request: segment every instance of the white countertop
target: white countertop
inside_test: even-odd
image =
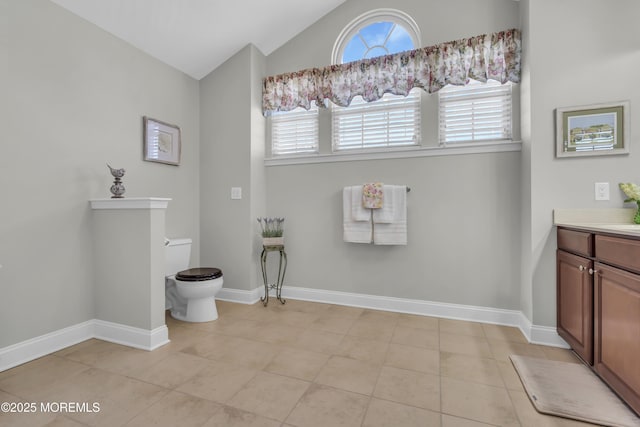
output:
[[[554,209],[554,225],[574,228],[594,232],[603,232],[629,236],[640,237],[640,224],[634,224],[633,218],[637,209],[631,208],[621,208],[619,209]]]

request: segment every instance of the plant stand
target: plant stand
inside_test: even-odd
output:
[[[287,265],[287,256],[283,244],[279,245],[263,245],[263,249],[261,255],[261,266],[265,291],[265,296],[261,298],[264,306],[267,306],[269,299],[269,289],[276,289],[276,295],[278,300],[283,304],[287,301],[283,299],[281,293]],[[267,277],[266,264],[267,256],[269,252],[275,252],[279,252],[279,265],[277,282],[273,284],[269,284]]]

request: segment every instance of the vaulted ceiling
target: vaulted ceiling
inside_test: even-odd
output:
[[[249,43],[254,44],[263,54],[268,55],[346,0],[143,0],[50,0],[55,3],[147,53],[198,80],[205,76]]]

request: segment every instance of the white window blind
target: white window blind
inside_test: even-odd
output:
[[[306,110],[300,107],[291,111],[274,113],[271,118],[271,130],[272,152],[272,156],[312,153],[318,153],[318,107],[314,105],[310,110]]]
[[[360,97],[354,98],[348,107],[333,106],[332,114],[333,146],[334,151],[354,149],[381,148],[414,145],[420,144],[420,94],[419,89],[413,89],[408,96],[386,94],[382,99],[374,102],[367,103]]]
[[[512,101],[511,84],[501,84],[492,80],[485,83],[473,81],[465,86],[447,86],[439,91],[439,139],[441,144],[483,141],[510,140],[512,136]]]

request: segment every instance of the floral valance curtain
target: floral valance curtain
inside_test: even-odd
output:
[[[484,81],[491,79],[505,83],[509,81],[516,83],[520,82],[521,38],[520,32],[517,28],[504,31],[482,35],[390,55],[341,64],[266,77],[263,81],[263,115],[279,111],[289,111],[299,107],[310,109],[313,100],[322,108],[327,100],[341,106],[348,106],[355,96],[360,95],[368,102],[378,100],[386,93],[406,96],[412,88],[418,87],[430,93],[437,91],[448,84],[465,85],[470,79]]]

